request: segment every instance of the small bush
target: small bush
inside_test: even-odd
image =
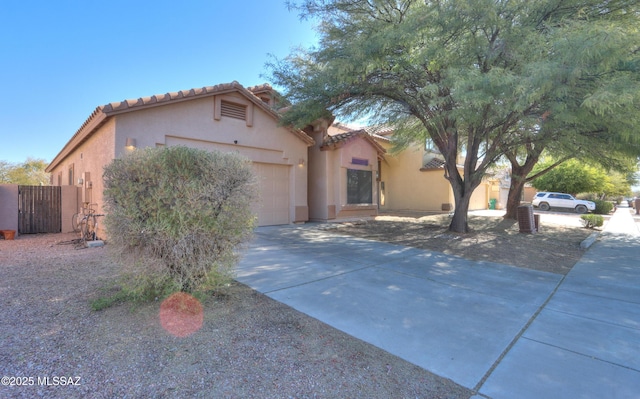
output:
[[[116,252],[132,277],[128,280],[127,295],[142,299],[163,296],[176,290],[187,291],[214,289],[232,279],[232,271],[237,261],[237,247],[249,239],[256,223],[250,204],[256,199],[257,188],[250,161],[236,154],[228,154],[181,147],[140,149],[106,166],[104,173],[107,214],[105,221],[111,249]]]
[[[602,226],[604,222],[604,218],[602,216],[594,214],[590,214],[586,215],[581,215],[581,221],[585,228],[593,229],[597,227],[601,227]]]
[[[593,213],[601,215],[605,215],[610,213],[614,206],[611,202],[603,200],[596,199],[592,201],[596,203],[596,208],[593,212]]]

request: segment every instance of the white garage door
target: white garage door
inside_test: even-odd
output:
[[[289,166],[278,165],[259,163],[254,163],[254,169],[258,177],[260,189],[260,200],[256,211],[258,215],[258,225],[261,226],[286,224],[290,224],[289,213]]]

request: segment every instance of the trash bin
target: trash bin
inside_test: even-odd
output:
[[[635,204],[636,214],[640,214],[640,198],[636,198],[635,200]]]
[[[497,199],[490,199],[489,202],[489,208],[490,210],[494,210],[496,209]]]

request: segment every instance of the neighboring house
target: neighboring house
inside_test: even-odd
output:
[[[504,209],[507,205],[508,198],[511,182],[511,170],[509,166],[496,169],[493,173],[490,172],[486,180],[489,184],[489,198],[496,201],[496,209]],[[526,203],[531,203],[537,190],[528,183],[526,183],[520,201]]]
[[[305,222],[309,217],[307,197],[307,171],[308,147],[314,144],[314,140],[302,131],[279,125],[279,115],[273,108],[273,91],[268,84],[247,89],[236,82],[219,85],[112,103],[97,108],[49,165],[46,171],[52,174],[52,185],[75,185],[82,188],[82,202],[96,203],[98,212],[103,212],[103,168],[113,160],[136,148],[183,145],[205,149],[237,152],[251,159],[260,182],[260,202],[255,204],[259,225],[269,225]]]

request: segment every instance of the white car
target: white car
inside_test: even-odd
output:
[[[531,204],[543,211],[547,211],[552,208],[558,208],[573,209],[578,213],[582,214],[590,211],[594,211],[596,207],[595,203],[591,201],[581,200],[577,199],[570,194],[551,192],[537,192]]]

